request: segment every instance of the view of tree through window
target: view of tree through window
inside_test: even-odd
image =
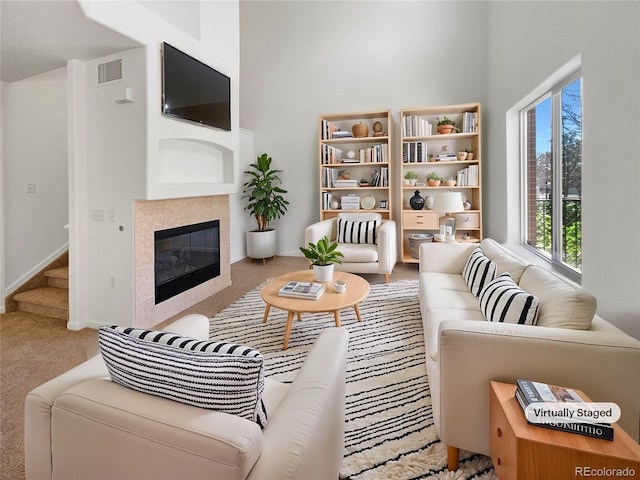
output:
[[[581,236],[582,192],[581,176],[582,164],[582,79],[577,78],[542,97],[534,104],[523,111],[523,120],[525,144],[526,180],[527,189],[525,202],[527,216],[526,243],[553,261],[559,262],[581,273],[582,257]]]

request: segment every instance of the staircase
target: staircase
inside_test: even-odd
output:
[[[45,286],[40,287],[18,293],[13,296],[17,311],[32,313],[44,316],[68,321],[69,313],[69,292],[68,288],[69,282],[69,269],[67,265],[62,267],[50,269],[44,272],[45,282]]]

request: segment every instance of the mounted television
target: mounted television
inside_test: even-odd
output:
[[[211,67],[199,61],[165,42],[162,44],[162,113],[167,116],[190,121],[228,131],[231,131],[230,84],[230,78]]]

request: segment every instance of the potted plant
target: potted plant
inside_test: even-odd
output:
[[[407,171],[404,176],[404,185],[409,186],[415,186],[418,176],[416,172],[412,171]]]
[[[440,176],[435,172],[430,172],[426,177],[427,182],[430,187],[438,187],[442,181],[442,177]]]
[[[335,242],[331,242],[327,236],[324,236],[315,244],[311,242],[305,247],[300,247],[300,250],[307,259],[311,261],[314,271],[314,277],[317,282],[328,282],[333,278],[334,263],[342,263],[341,258],[345,256],[337,250],[338,244]]]
[[[438,121],[437,124],[437,129],[438,133],[443,134],[449,134],[454,132],[455,128],[455,122],[450,119],[446,116],[445,115],[443,119]]]
[[[472,160],[474,156],[474,150],[472,149],[465,149],[465,150],[467,154],[467,160]]]
[[[350,179],[350,175],[349,171],[344,169],[340,169],[338,172],[338,178],[344,180],[348,180]]]
[[[461,149],[457,154],[457,160],[459,161],[463,161],[467,159],[467,155],[468,155],[467,151],[463,149]]]
[[[288,201],[283,196],[287,191],[277,185],[282,183],[279,174],[283,171],[271,168],[272,158],[263,152],[245,173],[250,179],[243,184],[243,198],[248,198],[248,203],[245,209],[250,211],[251,215],[255,217],[258,228],[247,232],[247,254],[250,258],[263,259],[273,257],[277,251],[276,244],[276,231],[269,227],[269,222],[281,217],[287,210]]]

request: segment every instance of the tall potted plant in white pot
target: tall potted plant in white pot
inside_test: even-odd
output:
[[[258,156],[256,162],[250,165],[249,170],[243,172],[250,177],[243,185],[244,198],[249,199],[246,208],[256,220],[258,228],[247,232],[247,256],[256,259],[264,259],[273,257],[277,253],[276,231],[269,227],[269,222],[281,217],[287,210],[288,201],[282,195],[288,192],[280,187],[281,181],[279,174],[283,171],[271,168],[272,158],[265,153]]]
[[[315,244],[311,242],[305,247],[300,247],[300,250],[307,259],[312,262],[314,273],[314,277],[317,282],[328,282],[333,278],[334,264],[342,264],[343,253],[337,250],[338,244],[335,242],[331,242],[327,236],[324,236]]]

